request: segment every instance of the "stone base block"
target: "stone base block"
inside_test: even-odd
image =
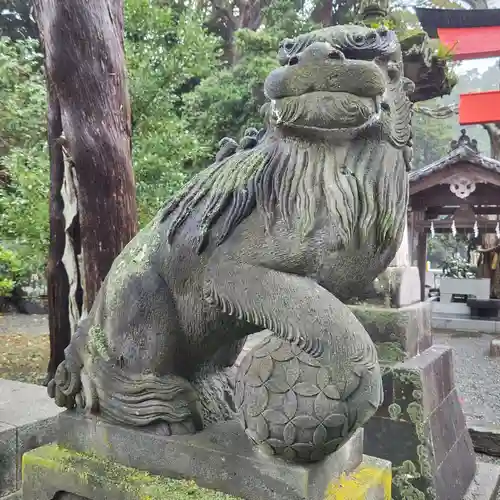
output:
[[[500,337],[495,337],[497,338],[492,339],[490,345],[490,356],[493,357],[500,357]]]
[[[48,445],[26,453],[23,458],[23,500],[136,500],[140,499],[157,500],[175,499],[180,500],[232,500],[237,498],[256,499],[275,499],[298,498],[275,491],[267,491],[262,497],[260,492],[255,491],[251,496],[239,497],[231,496],[217,491],[201,488],[191,481],[178,480],[150,474],[91,455],[77,452],[54,445]],[[325,500],[389,500],[391,496],[391,463],[366,456],[361,464],[351,474],[344,474],[330,483],[321,498]],[[252,477],[245,476],[245,471],[240,471],[241,476],[238,481],[247,482],[249,488],[255,488]]]
[[[499,489],[500,477],[500,466],[493,464],[481,462],[477,461],[477,469],[475,477],[468,490],[463,500],[496,500]]]
[[[391,297],[391,304],[396,307],[401,307],[421,302],[420,277],[418,267],[414,266],[407,266],[403,267],[391,266],[385,272],[390,283]]]
[[[23,500],[22,497],[22,493],[20,490],[16,492],[5,496],[0,497],[1,499],[2,500]]]
[[[24,452],[34,448],[54,441],[57,415],[62,411],[48,397],[44,387],[4,379],[0,379],[0,499],[3,500],[5,496],[16,493],[21,487],[21,458]]]
[[[422,353],[392,367],[384,372],[384,403],[377,413],[365,426],[365,453],[392,461],[393,467],[393,500],[419,499],[432,500],[460,500],[464,497],[476,473],[476,458],[454,382],[451,347],[433,346]]]
[[[134,428],[129,428],[106,423],[96,417],[84,417],[74,412],[64,412],[58,418],[58,444],[65,454],[61,460],[66,468],[68,456],[75,463],[74,457],[82,454],[99,458],[101,463],[100,474],[106,477],[107,471],[103,464],[117,464],[137,470],[141,470],[165,478],[194,480],[197,485],[248,500],[318,500],[344,498],[335,488],[339,480],[350,485],[358,484],[361,491],[385,492],[388,487],[359,480],[367,477],[369,471],[380,471],[376,480],[388,479],[387,462],[363,458],[363,432],[360,428],[343,447],[322,461],[314,464],[296,465],[267,455],[263,452],[254,448],[237,421],[217,424],[196,435],[188,436],[162,436]],[[30,494],[31,489],[39,496],[38,489],[33,486],[36,479],[28,466],[32,459],[39,464],[38,453],[49,454],[57,462],[57,448],[49,448],[26,455],[23,482],[24,500],[52,500],[55,487],[73,494],[83,494],[69,488],[70,482],[58,485],[50,483],[55,478],[48,478],[47,494],[42,497]],[[331,497],[324,497],[331,490]],[[104,497],[86,496],[91,499]]]
[[[324,496],[324,500],[391,500],[392,480],[392,474],[390,462],[373,457],[365,456],[362,463],[351,473],[340,477],[339,479],[330,483]]]
[[[431,304],[426,302],[419,303],[399,308],[389,308],[366,305],[349,305],[351,310],[366,329],[372,339],[376,343],[379,350],[381,360],[391,363],[402,361],[408,357],[416,355],[432,345],[431,318]],[[387,355],[390,359],[384,359]]]

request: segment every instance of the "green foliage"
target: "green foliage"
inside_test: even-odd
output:
[[[455,256],[447,259],[443,264],[442,269],[443,273],[441,274],[445,277],[454,278],[474,278],[475,276],[472,265],[465,260],[461,257]]]
[[[11,296],[13,290],[21,275],[21,263],[17,255],[12,251],[7,249],[0,245],[0,297],[6,297]]]
[[[236,32],[235,40],[236,48],[239,58],[235,65],[223,69],[202,81],[193,91],[184,97],[185,106],[184,112],[193,129],[197,130],[212,154],[205,159],[205,164],[212,159],[219,140],[225,136],[239,138],[247,127],[261,128],[263,124],[259,111],[264,102],[263,83],[270,71],[278,65],[276,55],[279,42],[286,37],[292,37],[317,27],[294,8],[293,3],[285,0],[274,0],[263,12],[263,28],[257,31],[242,29]],[[204,166],[201,162],[198,166]]]
[[[45,85],[40,65],[41,57],[36,51],[36,43],[31,40],[19,40],[14,42],[2,37],[0,41],[0,170],[6,173],[9,181],[6,187],[0,190],[0,240],[18,253],[22,263],[22,274],[26,275],[39,271],[43,267],[48,243],[48,211],[49,167],[46,146],[46,98]]]
[[[441,158],[450,152],[450,142],[456,138],[451,125],[450,120],[443,120],[432,118],[422,114],[414,113],[412,121],[414,141],[414,152],[413,169],[421,168]],[[426,106],[432,107],[436,105],[432,103],[425,103]]]
[[[32,145],[45,137],[45,109],[46,105],[45,86],[40,68],[41,56],[36,50],[36,43],[31,40],[13,42],[3,36],[0,40],[0,155],[4,155],[11,147]]]
[[[127,0],[126,5],[126,52],[132,108],[133,130],[133,161],[136,178],[140,224],[147,223],[158,209],[192,174],[190,170],[193,166],[203,162],[211,151],[211,147],[202,141],[183,113],[183,98],[182,89],[213,74],[219,64],[219,41],[202,29],[202,20],[197,12],[189,11],[180,14],[167,7],[162,7],[159,2],[144,0]]]
[[[136,180],[140,222],[143,226],[170,196],[195,173],[213,160],[218,141],[225,136],[239,138],[247,126],[262,127],[263,123],[259,110],[264,101],[263,82],[270,70],[277,66],[276,49],[280,40],[319,27],[310,20],[318,2],[307,3],[300,0],[262,0],[257,30],[246,29],[241,17],[236,16],[231,0],[220,1],[221,12],[226,9],[231,19],[225,23],[211,22],[219,13],[209,1],[194,2],[167,0],[125,0],[125,46],[132,112],[133,162]],[[0,184],[0,241],[19,255],[23,275],[38,272],[44,266],[48,245],[49,226],[48,221],[49,165],[46,141],[46,94],[40,55],[35,41],[0,38],[0,179],[10,179],[6,186]],[[449,143],[456,136],[451,120],[435,120],[416,114],[414,119],[415,165],[419,167],[436,160],[447,152]],[[402,37],[420,29],[415,17],[407,8],[393,4],[389,23]],[[356,0],[343,0],[334,4],[333,22],[353,20],[358,6]],[[222,48],[227,51],[228,44],[234,56],[229,66]],[[12,33],[11,29],[4,29],[0,18],[0,33]],[[234,22],[234,30],[229,29],[230,21]],[[224,35],[224,41],[213,33]]]

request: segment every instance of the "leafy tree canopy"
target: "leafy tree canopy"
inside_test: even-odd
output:
[[[310,2],[283,0],[262,0],[255,2],[230,0],[125,0],[125,44],[132,109],[133,157],[141,224],[146,223],[162,204],[194,173],[212,161],[219,140],[225,136],[240,137],[245,128],[263,126],[259,110],[264,101],[262,86],[264,78],[276,64],[276,49],[279,41],[322,25],[336,24],[354,19],[360,0],[317,0]],[[37,36],[27,0],[0,0],[0,98],[0,245],[19,253],[25,275],[43,269],[48,241],[48,213],[49,167],[46,140],[46,93],[41,60],[37,44],[31,37]],[[416,165],[421,166],[444,155],[453,134],[451,123],[415,115]],[[396,29],[400,34],[418,27],[415,16],[401,5],[393,3],[391,9]]]

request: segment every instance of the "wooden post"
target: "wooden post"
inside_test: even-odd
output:
[[[425,229],[420,229],[418,233],[417,256],[418,262],[418,266],[420,278],[421,296],[421,300],[424,301],[426,300],[425,294],[426,272],[427,250],[427,234]]]

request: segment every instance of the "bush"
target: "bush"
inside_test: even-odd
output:
[[[7,249],[0,245],[0,297],[10,297],[13,291],[21,277],[21,268],[22,270],[21,262],[17,255],[12,251]]]

